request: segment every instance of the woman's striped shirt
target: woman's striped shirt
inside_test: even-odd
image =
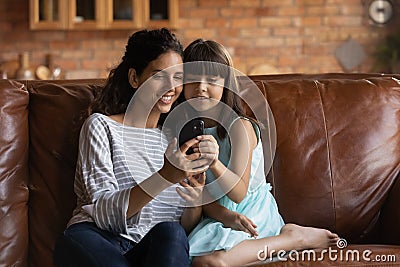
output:
[[[79,142],[79,152],[75,178],[74,189],[77,196],[77,205],[69,224],[87,221],[96,223],[98,227],[127,237],[138,243],[144,235],[157,223],[165,221],[179,221],[183,211],[184,202],[176,191],[177,185],[173,185],[163,191],[145,206],[136,214],[130,218],[126,217],[130,192],[130,189],[156,172],[163,166],[164,153],[168,144],[166,136],[158,128],[148,129],[125,126],[104,115],[95,113],[86,120],[81,130]]]

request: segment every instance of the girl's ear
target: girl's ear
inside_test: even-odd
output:
[[[130,85],[134,88],[138,88],[139,86],[139,80],[135,69],[134,68],[130,68],[128,73],[128,77]]]

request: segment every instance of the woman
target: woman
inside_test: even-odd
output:
[[[57,244],[55,251],[56,265],[66,266],[189,266],[187,234],[198,221],[201,215],[201,208],[194,207],[183,209],[181,191],[175,184],[179,183],[186,188],[184,198],[188,201],[195,200],[201,194],[201,184],[204,184],[204,170],[208,168],[207,161],[196,155],[182,157],[188,147],[197,144],[198,140],[190,140],[179,150],[175,152],[176,138],[168,143],[166,135],[161,131],[161,116],[169,111],[182,90],[182,47],[176,36],[166,29],[148,31],[144,30],[134,33],[128,40],[125,53],[120,64],[110,72],[106,85],[91,107],[91,114],[82,127],[79,143],[79,152],[74,187],[77,198],[77,206],[64,234]],[[145,90],[137,90],[145,84]]]

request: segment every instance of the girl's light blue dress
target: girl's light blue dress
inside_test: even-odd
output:
[[[258,238],[278,235],[284,223],[282,218],[278,211],[276,202],[270,191],[272,186],[266,182],[264,172],[264,162],[262,145],[259,136],[258,126],[253,124],[255,130],[259,141],[256,147],[253,151],[252,158],[250,179],[248,192],[243,201],[237,204],[231,200],[225,195],[218,199],[218,202],[230,210],[240,213],[251,219],[257,226]],[[211,253],[216,250],[228,250],[245,240],[253,238],[247,233],[224,227],[223,224],[205,216],[202,220],[189,235],[190,256],[199,256]],[[216,127],[205,129],[205,134],[212,134],[217,141],[219,146],[219,159],[224,165],[229,167],[229,162],[231,147],[228,137],[222,140],[217,135]],[[208,184],[215,179],[210,170],[206,172],[206,183]],[[218,193],[215,186],[213,186],[214,190],[208,190],[215,195],[223,195]]]

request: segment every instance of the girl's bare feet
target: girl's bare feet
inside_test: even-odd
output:
[[[298,241],[292,243],[296,245],[293,249],[297,250],[310,249],[319,249],[326,248],[330,246],[335,245],[339,239],[338,235],[333,233],[328,230],[324,229],[309,227],[305,227],[294,224],[287,224],[281,228],[281,235],[285,235],[290,237]]]
[[[280,235],[252,240],[247,240],[240,243],[229,251],[219,250],[207,255],[197,257],[193,258],[192,267],[209,267],[242,266],[259,260],[259,253],[265,249],[272,252],[282,250],[286,251],[295,250],[299,251],[306,249],[322,249],[336,244],[339,239],[338,235],[333,233],[328,230],[324,229],[309,227],[305,227],[294,224],[286,224],[281,230]]]

